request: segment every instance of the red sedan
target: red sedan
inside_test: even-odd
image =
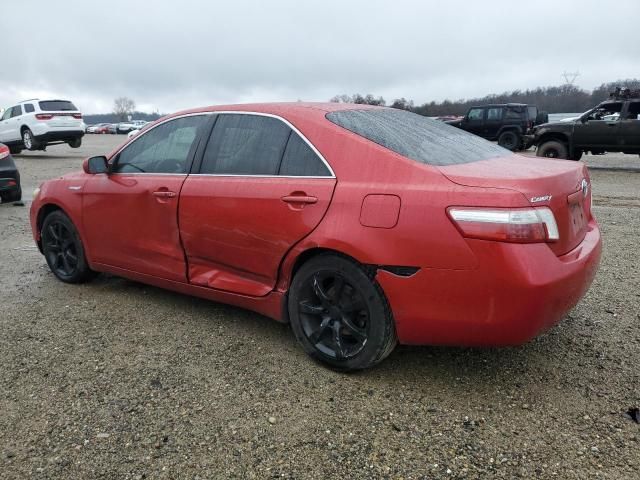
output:
[[[305,352],[337,369],[363,369],[383,360],[397,343],[482,346],[522,344],[559,321],[583,296],[595,275],[601,252],[600,232],[591,211],[591,188],[586,167],[580,162],[525,158],[456,128],[406,111],[358,105],[293,103],[211,107],[178,113],[160,120],[108,156],[85,159],[83,171],[43,183],[30,208],[34,238],[56,277],[71,284],[86,281],[102,271],[172,290],[251,309],[290,325]]]

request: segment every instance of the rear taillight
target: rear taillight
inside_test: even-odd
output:
[[[550,242],[559,240],[559,233],[556,221],[552,211],[546,207],[531,209],[507,209],[464,207],[450,207],[447,212],[464,237],[488,240],[517,243],[527,243]]]
[[[39,120],[49,120],[53,118],[53,115],[51,114],[36,114],[35,117]]]
[[[73,118],[78,119],[82,119],[82,114],[80,113],[75,113],[74,115],[73,113]]]
[[[10,151],[8,147],[4,145],[0,145],[0,160],[2,160],[10,156]]]

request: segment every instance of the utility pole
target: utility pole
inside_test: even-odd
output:
[[[565,80],[565,84],[568,85],[573,85],[576,79],[580,76],[580,72],[579,71],[573,72],[569,72],[565,71],[561,74]]]

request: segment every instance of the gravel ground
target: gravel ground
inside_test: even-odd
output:
[[[27,207],[0,205],[0,239],[3,249],[0,327],[0,478],[156,479],[235,478],[580,478],[634,479],[640,470],[640,426],[624,413],[640,404],[640,269],[638,251],[640,224],[640,174],[594,171],[595,211],[603,229],[605,246],[601,268],[588,295],[554,330],[522,347],[503,349],[399,347],[380,367],[351,375],[332,372],[310,361],[297,346],[288,327],[250,312],[165,291],[104,274],[92,283],[74,287],[55,280],[31,241]],[[123,137],[89,136],[80,150],[51,146],[47,153],[15,156],[27,193],[47,178],[79,168],[82,156],[107,152]]]

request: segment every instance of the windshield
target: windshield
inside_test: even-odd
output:
[[[512,152],[474,135],[440,121],[402,110],[387,108],[361,110],[345,110],[328,113],[326,117],[331,122],[382,146],[394,152],[421,163],[438,166],[467,163],[497,157],[512,155]]]

